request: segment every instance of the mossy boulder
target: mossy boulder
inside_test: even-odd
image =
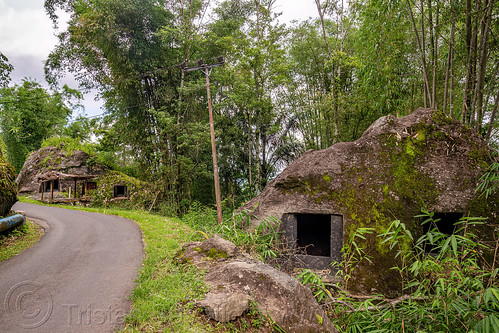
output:
[[[13,166],[6,162],[0,152],[0,217],[6,216],[9,212],[11,208],[17,200],[17,188],[15,184],[15,170]]]
[[[497,195],[487,198],[478,195],[475,191],[481,176],[492,162],[491,150],[476,132],[440,112],[427,109],[419,109],[405,117],[385,116],[373,123],[357,141],[336,144],[324,150],[307,152],[287,168],[266,187],[262,192],[243,207],[253,211],[252,228],[267,217],[272,216],[284,221],[291,214],[314,214],[342,216],[344,229],[339,232],[344,243],[360,227],[374,228],[377,234],[383,232],[393,220],[398,219],[405,223],[415,238],[424,233],[420,221],[414,218],[424,208],[429,211],[448,213],[460,213],[465,216],[481,216],[489,218],[487,229],[477,230],[483,240],[492,236],[498,221],[499,201]],[[379,291],[392,296],[400,292],[397,273],[390,269],[397,263],[394,254],[380,238],[373,235],[362,244],[372,258],[372,263],[364,263],[356,271],[351,281],[352,291],[359,292]]]
[[[66,151],[53,146],[49,146],[38,150],[32,153],[26,160],[16,180],[20,193],[38,193],[40,185],[37,177],[50,171],[56,171],[68,174],[77,175],[94,175],[98,176],[104,173],[107,168],[101,165],[94,163],[88,154],[79,150],[75,150],[71,152]]]
[[[77,193],[80,197],[85,195],[82,179],[95,183],[95,189],[85,191],[87,196],[92,204],[97,205],[126,207],[131,208],[149,208],[154,200],[153,190],[151,185],[117,171],[96,162],[94,157],[83,151],[77,150],[68,151],[54,146],[49,146],[34,152],[27,159],[16,181],[21,193],[31,194],[36,198],[40,198],[40,179],[47,175],[61,173],[65,175],[59,178],[57,189],[54,195],[54,199],[66,198],[70,192],[74,194],[75,182],[73,176],[82,178],[76,183]],[[121,186],[119,196],[116,192],[115,186]]]
[[[197,305],[203,308],[208,316],[214,320],[224,322],[232,320],[244,313],[249,307],[249,301],[253,301],[256,306],[261,313],[269,316],[284,332],[337,332],[324,311],[317,302],[309,288],[303,285],[294,278],[270,266],[252,258],[230,242],[216,235],[202,242],[193,242],[185,244],[181,250],[175,255],[174,261],[180,264],[189,264],[205,271],[204,277],[210,289],[204,300],[198,301]]]
[[[95,205],[114,206],[125,206],[131,208],[136,208],[140,209],[145,208],[149,208],[154,198],[154,194],[151,185],[117,171],[110,170],[100,175],[96,180],[97,187],[95,191],[89,193],[92,198]],[[125,189],[125,194],[121,197],[115,197],[114,193],[115,189],[115,186],[123,186]]]

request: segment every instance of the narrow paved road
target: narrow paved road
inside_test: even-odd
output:
[[[17,203],[12,209],[25,211],[27,216],[39,220],[47,228],[46,233],[38,243],[14,258],[0,263],[0,332],[65,332],[111,332],[122,324],[130,308],[129,298],[143,258],[142,239],[138,226],[132,221],[118,217],[21,203]]]

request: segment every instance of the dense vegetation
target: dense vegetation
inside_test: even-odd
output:
[[[344,249],[344,261],[338,265],[338,273],[341,277],[340,283],[334,284],[324,283],[320,276],[308,270],[303,271],[299,279],[313,288],[318,299],[328,311],[341,332],[497,332],[499,327],[499,289],[497,285],[498,268],[493,265],[484,265],[482,254],[486,247],[470,230],[473,226],[485,223],[483,218],[462,218],[458,224],[457,234],[449,236],[438,231],[433,213],[423,212],[422,216],[430,226],[429,231],[419,239],[415,239],[403,223],[397,220],[393,222],[387,230],[378,236],[393,249],[400,260],[398,265],[392,268],[401,276],[401,289],[405,295],[395,299],[388,299],[381,294],[367,295],[351,295],[346,289],[350,275],[360,262],[370,260],[369,253],[359,245],[366,235],[374,232],[373,228],[360,228],[350,238]],[[432,246],[432,252],[427,251],[428,246]]]
[[[165,215],[183,214],[182,221],[137,212],[111,211],[137,221],[144,231],[147,257],[134,294],[134,310],[127,320],[125,331],[173,329],[212,329],[198,319],[190,301],[205,290],[196,272],[174,266],[170,259],[183,241],[217,232],[244,249],[268,260],[276,256],[277,233],[270,222],[250,232],[244,229],[244,215],[228,218],[233,210],[260,191],[283,168],[308,149],[323,149],[337,142],[356,140],[375,119],[386,114],[405,115],[419,107],[437,108],[476,130],[492,147],[499,147],[499,66],[499,2],[492,0],[433,1],[317,0],[317,18],[283,25],[272,0],[168,0],[45,0],[45,8],[56,25],[60,8],[71,16],[66,30],[59,34],[59,43],[47,59],[45,69],[51,92],[29,79],[12,84],[10,60],[0,51],[0,145],[3,153],[18,172],[29,153],[43,146],[62,146],[68,151],[80,149],[90,154],[95,161],[153,184],[154,210]],[[341,331],[417,332],[460,331],[496,332],[499,326],[497,276],[499,268],[481,265],[483,246],[466,227],[483,222],[478,217],[461,220],[462,232],[448,237],[433,230],[415,240],[402,223],[395,221],[379,238],[397,251],[402,264],[393,268],[401,275],[403,297],[391,301],[382,295],[366,296],[347,294],[349,276],[359,262],[370,260],[358,241],[374,231],[363,227],[351,236],[343,250],[344,260],[340,265],[341,283],[329,285],[313,272],[305,271],[300,276],[303,282],[310,285]],[[200,71],[184,72],[179,65],[184,61],[192,68],[201,57],[209,65],[222,55],[226,64],[211,71],[211,86],[225,221],[219,225],[212,210],[205,207],[214,204],[213,174],[204,73]],[[105,103],[105,115],[97,119],[77,116],[81,92],[59,86],[58,81],[67,72],[74,73],[82,89],[96,89]],[[487,196],[499,188],[499,163],[491,164],[478,190]],[[422,248],[430,241],[436,250],[429,255]],[[424,213],[428,223],[434,223],[431,213]]]
[[[58,23],[57,10],[61,9],[70,14],[70,21],[46,63],[46,76],[53,89],[52,94],[41,90],[37,84],[28,80],[11,87],[9,77],[12,68],[4,54],[0,55],[0,121],[8,159],[19,169],[27,153],[40,147],[42,141],[54,135],[72,138],[82,143],[93,141],[96,158],[132,175],[156,184],[159,202],[177,212],[185,212],[196,201],[206,205],[214,202],[205,77],[202,71],[183,72],[179,65],[184,61],[192,68],[201,57],[210,65],[222,54],[226,65],[211,72],[211,95],[213,100],[220,174],[224,207],[231,209],[255,194],[284,167],[309,148],[320,149],[340,141],[354,140],[377,118],[385,114],[404,115],[421,106],[438,108],[477,130],[493,145],[497,145],[497,128],[499,49],[498,3],[492,0],[440,1],[381,1],[365,0],[345,1],[317,0],[317,19],[283,25],[274,7],[274,0],[228,0],[215,3],[204,0],[45,0],[45,7],[53,22]],[[70,111],[78,109],[78,92],[58,88],[58,80],[66,71],[75,74],[82,87],[97,89],[107,107],[102,119],[69,119]]]

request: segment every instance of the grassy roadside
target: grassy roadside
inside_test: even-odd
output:
[[[210,326],[196,315],[198,310],[194,306],[192,300],[202,297],[207,289],[198,271],[184,266],[179,266],[172,263],[172,259],[183,243],[190,241],[196,233],[178,219],[149,214],[145,212],[103,208],[94,208],[53,205],[48,205],[56,207],[121,216],[135,221],[143,232],[145,257],[142,269],[136,281],[136,286],[132,293],[131,298],[133,302],[131,314],[127,317],[125,326],[121,332],[196,332],[213,331]],[[19,201],[28,203],[41,204],[37,201],[22,197]]]
[[[0,262],[11,258],[23,251],[29,248],[37,242],[43,235],[43,229],[38,225],[27,220],[25,225],[17,227],[12,230],[8,233],[0,235]]]

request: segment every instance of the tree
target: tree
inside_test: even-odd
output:
[[[21,169],[26,158],[29,153],[40,148],[43,141],[55,132],[57,128],[66,123],[67,119],[72,112],[71,108],[66,105],[69,97],[74,96],[74,92],[67,88],[62,92],[56,92],[50,95],[39,83],[25,79],[22,84],[0,90],[0,124],[2,131],[2,136],[6,146],[7,150],[8,161],[14,166],[18,173]]]
[[[14,68],[11,64],[8,63],[8,59],[1,51],[0,54],[0,88],[2,88],[7,87],[10,81],[10,74]]]
[[[202,182],[195,182],[198,176],[203,177],[209,169],[209,145],[204,144],[204,127],[199,125],[208,118],[199,106],[203,101],[199,92],[189,95],[184,92],[189,87],[179,66],[183,60],[199,56],[199,22],[206,9],[206,1],[190,0],[179,1],[129,0],[108,1],[102,0],[75,2],[71,1],[47,0],[46,7],[49,13],[55,13],[55,8],[63,8],[72,14],[68,29],[59,36],[59,44],[49,57],[46,68],[49,80],[54,83],[65,70],[73,71],[83,87],[96,87],[104,98],[113,133],[122,146],[133,151],[139,177],[155,183],[160,198],[174,207],[188,205],[191,199],[206,200],[207,196],[191,198],[193,187],[198,186],[207,189]]]
[[[249,196],[257,193],[273,178],[278,170],[288,162],[303,148],[293,138],[294,119],[287,111],[285,88],[290,81],[290,72],[288,67],[284,45],[288,29],[276,23],[278,15],[273,11],[274,0],[247,1],[234,0],[223,2],[215,11],[217,16],[214,22],[210,25],[207,37],[212,45],[227,58],[225,67],[214,74],[214,85],[222,92],[214,96],[221,109],[218,127],[223,129],[224,135],[220,137],[219,143],[221,156],[220,162],[222,183],[231,184],[233,189],[241,186]]]

